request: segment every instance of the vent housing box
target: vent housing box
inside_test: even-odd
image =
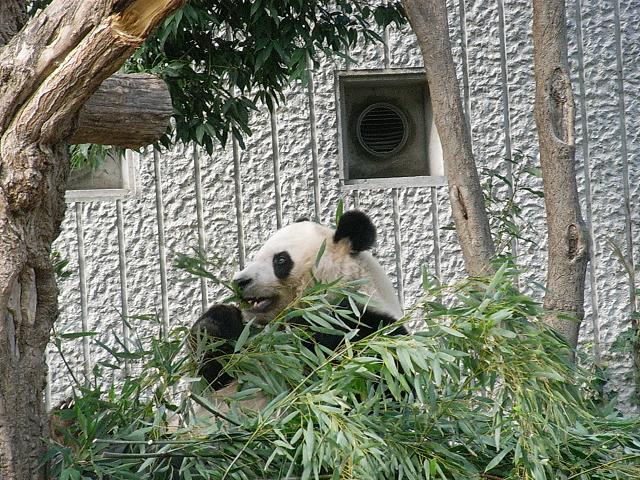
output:
[[[127,197],[137,195],[136,182],[136,164],[133,151],[127,149],[121,157],[108,153],[101,164],[96,168],[85,167],[79,170],[70,172],[65,198],[67,202],[104,201],[110,201]]]
[[[432,186],[445,184],[440,141],[434,124],[430,99],[425,74],[422,69],[386,69],[382,70],[354,70],[338,71],[336,77],[336,94],[342,185],[343,190],[408,186]]]

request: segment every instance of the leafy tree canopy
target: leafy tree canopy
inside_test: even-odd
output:
[[[345,56],[347,51],[359,42],[382,41],[379,33],[382,27],[392,24],[400,25],[406,22],[400,2],[368,2],[348,0],[327,1],[297,0],[192,0],[167,19],[130,60],[125,67],[127,71],[156,73],[168,83],[173,101],[175,125],[160,141],[167,147],[175,140],[186,142],[195,141],[211,153],[216,140],[225,145],[230,132],[243,144],[242,137],[251,133],[249,125],[250,112],[261,103],[271,107],[283,99],[283,91],[292,80],[307,81],[307,58],[315,63],[321,54]],[[50,0],[33,2],[32,13],[46,5]]]

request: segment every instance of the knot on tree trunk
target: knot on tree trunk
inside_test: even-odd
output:
[[[566,104],[567,100],[567,89],[568,85],[566,76],[561,68],[557,66],[554,70],[551,76],[550,83],[550,95],[555,101],[557,105],[561,105]]]
[[[464,197],[460,187],[459,186],[455,186],[453,187],[454,193],[454,197],[455,199],[458,203],[460,207],[460,211],[464,219],[467,220],[468,218],[468,214],[466,206]]]
[[[50,163],[49,156],[43,150],[41,146],[32,144],[21,148],[12,148],[12,142],[8,141],[4,146],[2,156],[5,161],[0,176],[0,185],[6,198],[11,211],[18,214],[29,211],[36,207],[47,192],[46,172]],[[12,150],[9,154],[8,150]]]
[[[574,130],[573,126],[574,106],[573,96],[570,79],[567,72],[562,67],[555,67],[551,73],[547,81],[547,86],[546,91],[551,128],[554,135],[560,142],[573,146],[574,142]]]
[[[584,260],[588,255],[589,250],[588,247],[588,236],[585,228],[583,225],[572,223],[567,227],[567,238],[566,238],[568,249],[567,255],[570,262],[575,263]]]

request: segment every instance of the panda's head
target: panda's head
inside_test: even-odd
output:
[[[266,324],[296,299],[312,279],[312,271],[317,279],[327,282],[341,278],[346,281],[366,278],[369,282],[362,288],[376,303],[378,309],[399,318],[402,312],[391,283],[378,263],[368,251],[375,244],[376,232],[371,220],[363,213],[356,210],[343,213],[336,230],[310,221],[300,221],[278,230],[258,251],[248,265],[234,276],[233,280],[241,289],[243,298],[248,306],[242,313],[246,320],[254,318],[257,323]],[[325,248],[318,262],[319,252]]]

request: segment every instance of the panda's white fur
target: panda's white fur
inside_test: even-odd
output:
[[[312,281],[312,273],[320,282],[331,282],[338,279],[347,281],[363,279],[367,281],[360,290],[371,297],[372,302],[368,307],[397,319],[401,317],[403,313],[392,284],[381,266],[369,251],[353,252],[350,240],[346,237],[334,243],[334,229],[307,221],[292,224],[280,229],[258,250],[250,263],[234,276],[234,281],[251,278],[251,282],[243,291],[243,297],[249,299],[266,299],[260,308],[243,310],[245,322],[253,318],[260,324],[266,324],[295,300]],[[273,256],[281,252],[287,252],[293,262],[293,268],[285,279],[276,278],[272,264]],[[316,267],[316,260],[322,247],[324,250]]]

